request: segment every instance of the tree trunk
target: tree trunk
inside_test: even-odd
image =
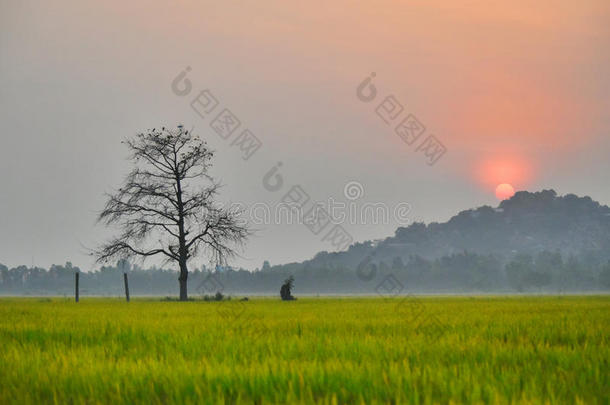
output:
[[[180,272],[179,278],[180,296],[180,301],[188,301],[187,287],[188,269],[187,267],[188,251],[186,244],[186,235],[184,227],[184,205],[182,199],[182,190],[181,179],[178,173],[176,173],[176,196],[179,220],[178,223],[179,233],[178,237],[179,249],[178,248]]]
[[[180,294],[180,301],[188,301],[187,286],[188,271],[186,261],[181,261],[180,264],[180,274],[179,278]]]

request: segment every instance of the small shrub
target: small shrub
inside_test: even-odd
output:
[[[296,299],[291,293],[292,289],[294,285],[294,278],[291,274],[291,276],[285,280],[283,285],[281,286],[280,293],[281,299],[285,301],[293,300],[297,300]]]

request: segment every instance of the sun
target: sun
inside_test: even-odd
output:
[[[502,183],[497,186],[495,192],[496,197],[500,200],[505,200],[511,198],[515,193],[515,191],[512,185],[507,183]]]

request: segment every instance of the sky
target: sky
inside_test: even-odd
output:
[[[340,224],[354,242],[383,238],[414,221],[445,221],[461,210],[498,203],[494,189],[504,182],[519,190],[555,189],[559,194],[587,195],[603,204],[610,205],[610,2],[604,0],[568,1],[302,1],[173,1],[89,2],[60,0],[53,2],[0,0],[0,264],[49,266],[70,261],[87,271],[96,268],[88,252],[114,233],[95,222],[107,193],[119,187],[130,167],[122,140],[148,128],[182,124],[203,137],[216,152],[212,173],[223,183],[221,202],[244,204],[256,232],[232,264],[254,270],[267,260],[274,264],[305,260],[320,251],[341,249],[325,238],[326,230],[316,234],[302,224],[262,220],[254,207],[274,207],[296,185],[313,201],[342,205],[356,213]],[[225,140],[210,126],[218,111],[229,109],[242,124]],[[234,140],[243,129],[251,130],[262,146],[247,158]],[[218,102],[217,110],[200,115],[190,105],[206,89]],[[424,131],[407,137],[397,135],[399,123],[415,118]],[[264,185],[264,178],[277,165],[284,187],[274,192]],[[382,205],[389,215],[361,219],[365,206]],[[190,267],[208,261],[200,257]]]

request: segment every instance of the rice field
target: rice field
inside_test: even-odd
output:
[[[181,403],[192,404],[338,403],[447,404],[453,403],[610,404],[610,296],[558,297],[519,297],[351,298],[305,298],[290,303],[268,298],[223,302],[164,302],[150,298],[125,302],[117,299],[81,298],[80,304],[64,298],[0,298],[0,404],[76,403],[151,404]]]

